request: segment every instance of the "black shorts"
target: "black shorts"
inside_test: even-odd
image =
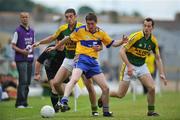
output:
[[[46,73],[48,80],[49,81],[53,79],[54,79],[55,76],[58,70],[55,71],[54,69],[54,71],[46,69],[45,68],[46,72]],[[68,78],[62,83],[68,83],[69,82],[69,78]]]

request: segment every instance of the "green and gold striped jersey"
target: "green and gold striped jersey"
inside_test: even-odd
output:
[[[151,34],[149,38],[147,40],[145,37],[143,31],[139,31],[139,32],[134,33],[130,35],[128,39],[129,39],[128,43],[123,47],[125,47],[127,51],[126,54],[128,59],[130,63],[136,66],[140,66],[144,64],[145,62],[145,60],[150,51],[152,51],[156,54],[160,54],[159,53],[158,43],[154,35]]]
[[[59,40],[61,40],[66,36],[70,36],[71,33],[77,28],[78,28],[83,25],[82,23],[78,22],[77,22],[74,28],[72,29],[74,30],[70,30],[69,25],[67,24],[61,25],[58,29],[53,35],[53,37]],[[68,41],[65,45],[65,54],[66,58],[73,59],[75,55],[76,43],[77,42],[72,41]]]

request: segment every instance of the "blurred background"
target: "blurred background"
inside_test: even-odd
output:
[[[26,11],[30,12],[30,24],[34,29],[36,33],[36,41],[48,36],[56,31],[60,25],[65,23],[63,14],[65,10],[69,8],[73,8],[77,11],[78,15],[78,20],[85,23],[84,16],[89,12],[95,12],[98,17],[98,26],[108,33],[113,39],[117,39],[122,38],[122,34],[128,35],[133,32],[138,31],[142,29],[142,22],[144,18],[149,17],[153,18],[155,21],[155,28],[153,32],[157,38],[160,48],[163,61],[165,68],[166,74],[170,84],[166,87],[160,85],[156,86],[160,89],[171,91],[180,91],[180,52],[179,48],[180,42],[179,38],[180,32],[180,0],[135,0],[69,0],[0,0],[0,69],[1,81],[8,79],[16,79],[18,78],[16,67],[13,61],[13,57],[14,53],[10,45],[11,39],[16,28],[19,24],[19,13],[22,11]],[[115,84],[116,86],[112,88],[117,88],[117,82],[119,81],[119,73],[121,66],[121,60],[119,56],[119,48],[111,48],[107,50],[104,46],[103,50],[100,54],[99,60],[101,64],[104,73],[107,79],[110,83],[110,86]],[[39,49],[36,49],[35,54],[36,58],[44,50],[45,46],[43,46]],[[32,81],[32,86],[36,86],[36,82]],[[43,71],[42,75],[45,80],[46,76]],[[7,78],[7,76],[13,77],[11,78]],[[158,80],[158,77],[155,78]]]

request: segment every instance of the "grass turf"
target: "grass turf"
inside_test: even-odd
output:
[[[146,96],[141,95],[137,95],[136,99],[137,100],[133,102],[132,98],[132,94],[128,94],[125,98],[121,99],[114,98],[110,98],[110,109],[113,113],[114,117],[110,118],[106,118],[102,116],[102,112],[100,108],[99,110],[100,116],[96,117],[92,117],[91,114],[90,104],[89,101],[88,96],[80,96],[78,99],[78,103],[77,112],[74,112],[74,104],[73,97],[70,97],[70,101],[69,104],[71,108],[71,110],[67,112],[63,113],[60,112],[56,114],[53,118],[42,118],[40,115],[40,110],[42,106],[47,105],[51,105],[50,98],[48,97],[30,97],[29,100],[30,106],[34,107],[32,108],[20,109],[16,109],[14,106],[15,102],[14,100],[8,101],[0,102],[0,120],[30,120],[34,119],[39,120],[49,119],[56,120],[101,120],[109,119],[116,120],[180,120],[180,93],[170,92],[166,92],[168,93],[163,93],[161,96],[157,94],[156,97],[156,111],[161,115],[158,117],[147,117],[146,115],[147,111],[147,107]]]

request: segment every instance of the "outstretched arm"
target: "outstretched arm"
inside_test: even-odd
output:
[[[123,44],[128,42],[128,40],[127,36],[123,35],[123,38],[119,40],[115,40],[112,45],[113,47],[117,47],[122,45]]]
[[[41,44],[46,44],[50,43],[55,40],[52,34],[51,36],[49,36],[33,44],[33,47],[37,47]]]
[[[69,36],[66,36],[66,37],[57,43],[55,47],[51,47],[47,48],[47,52],[48,51],[54,50],[60,47],[66,43],[67,41],[71,40]]]

